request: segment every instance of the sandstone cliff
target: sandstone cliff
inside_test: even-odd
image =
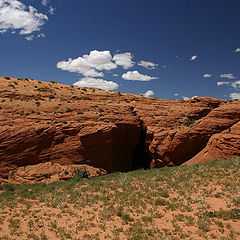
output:
[[[14,175],[20,167],[33,166],[49,162],[61,166],[73,166],[81,164],[104,169],[108,172],[125,171],[145,167],[157,167],[204,162],[217,157],[226,158],[240,156],[240,129],[239,125],[240,115],[240,102],[203,97],[186,101],[180,100],[167,100],[141,97],[142,96],[117,92],[108,92],[97,89],[91,89],[69,86],[54,82],[49,83],[33,80],[8,78],[0,77],[0,176]]]

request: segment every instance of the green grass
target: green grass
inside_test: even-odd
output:
[[[197,231],[198,236],[204,240],[216,235],[219,240],[223,237],[227,239],[237,239],[238,233],[237,229],[232,229],[229,221],[240,221],[240,190],[239,186],[240,178],[240,159],[230,159],[228,160],[215,160],[206,164],[175,167],[166,167],[159,169],[141,170],[124,173],[115,173],[91,179],[74,178],[65,182],[58,182],[50,184],[16,185],[7,184],[0,186],[0,204],[1,212],[8,208],[13,209],[20,203],[26,206],[23,215],[31,214],[35,205],[45,206],[51,209],[61,209],[58,216],[60,220],[64,214],[72,218],[79,218],[77,211],[86,213],[87,219],[79,219],[78,227],[74,227],[75,231],[80,232],[87,228],[93,228],[97,226],[103,231],[108,227],[107,223],[116,220],[121,223],[121,227],[111,229],[111,237],[106,239],[118,239],[119,233],[124,234],[125,239],[183,239],[192,234],[185,227],[194,227]],[[74,235],[71,231],[61,228],[56,221],[49,220],[49,227],[59,238],[66,239]],[[225,202],[228,207],[218,210],[212,210],[207,202],[209,198],[219,199]],[[160,220],[167,221],[166,217],[169,213],[173,218],[167,222],[172,226],[166,230],[164,226],[158,231],[154,224]],[[18,218],[11,215],[9,226],[15,233],[19,227]],[[28,218],[28,228],[33,229],[38,223]],[[98,235],[94,236],[86,232],[85,239],[98,239]],[[218,234],[212,231],[213,227],[218,229]],[[42,239],[45,239],[45,233],[41,231]],[[98,222],[93,222],[96,217]]]

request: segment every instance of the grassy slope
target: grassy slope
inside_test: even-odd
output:
[[[64,182],[60,182],[47,185],[43,184],[25,185],[0,185],[0,239],[133,239],[137,240],[156,239],[239,239],[240,227],[240,159],[230,159],[213,161],[207,164],[148,170],[142,170],[125,173],[116,173],[93,179],[74,179]]]

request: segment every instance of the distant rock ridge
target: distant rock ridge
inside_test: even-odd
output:
[[[14,175],[21,170],[21,176],[24,176],[23,166],[36,166],[36,172],[42,164],[50,162],[62,166],[88,165],[97,168],[104,168],[107,172],[126,171],[141,168],[151,168],[167,166],[172,166],[205,162],[215,158],[228,158],[240,156],[240,101],[222,100],[206,97],[198,97],[186,101],[182,100],[168,100],[152,98],[147,98],[137,95],[64,85],[53,81],[49,83],[35,80],[0,77],[0,182],[6,182],[6,175],[11,179],[18,179],[9,176],[10,172]],[[34,182],[34,177],[30,178]]]

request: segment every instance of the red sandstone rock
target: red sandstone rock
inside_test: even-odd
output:
[[[208,141],[213,134],[219,133],[226,129],[228,129],[240,120],[240,112],[239,103],[231,103],[233,104],[223,105],[213,110],[205,117],[200,120],[194,125],[190,128],[183,129],[165,130],[159,133],[155,134],[152,142],[149,149],[153,157],[154,163],[156,167],[169,166],[179,165],[187,161],[193,157],[201,151],[206,145]]]
[[[2,181],[15,184],[36,183],[40,182],[47,183],[55,182],[56,181],[67,180],[74,177],[79,171],[85,171],[89,174],[88,178],[105,175],[107,171],[100,169],[96,168],[86,165],[71,165],[63,166],[57,163],[47,162],[46,163],[42,163],[34,165],[29,165],[22,167],[20,167],[16,169],[9,172],[9,175],[7,181],[0,178],[0,182]]]
[[[187,165],[199,163],[204,163],[213,159],[219,158],[222,159],[226,159],[236,157],[240,157],[240,122],[239,122],[234,125],[226,130],[218,134],[214,134],[210,139],[208,142],[207,146],[199,153],[191,159],[188,161],[183,164]]]
[[[98,89],[79,88],[58,83],[50,83],[33,80],[0,78],[0,177],[13,171],[20,172],[21,180],[31,178],[31,182],[37,181],[38,177],[28,171],[24,172],[24,167],[39,166],[46,163],[57,164],[62,167],[83,164],[105,169],[109,172],[130,170],[134,167],[151,167],[156,167],[180,165],[185,162],[190,163],[197,163],[217,157],[227,158],[239,155],[239,132],[240,106],[239,101],[225,101],[213,98],[203,97],[198,97],[187,101],[177,100],[152,99],[137,95],[103,91]],[[69,177],[57,175],[56,179],[63,179]]]

